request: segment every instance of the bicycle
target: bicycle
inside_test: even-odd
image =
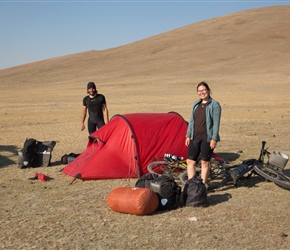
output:
[[[251,159],[244,160],[241,164],[232,165],[228,165],[223,161],[217,160],[213,158],[210,163],[210,171],[208,179],[209,183],[209,184],[207,188],[208,191],[216,189],[221,187],[225,185],[229,182],[232,182],[235,187],[237,187],[238,181],[243,178],[248,178],[252,176],[253,172],[253,166],[256,161],[256,160],[251,158]],[[180,179],[182,184],[185,185],[188,179],[187,172],[185,172],[181,175]],[[200,171],[196,171],[198,176],[199,174],[200,176]]]
[[[225,160],[213,152],[210,162],[210,171],[208,179],[210,183],[207,188],[208,191],[216,189],[221,187],[225,185],[229,182],[233,182],[234,186],[236,187],[239,180],[243,178],[248,178],[252,176],[253,172],[253,165],[258,160],[254,159],[249,159],[245,160],[240,164],[233,165],[229,165],[225,164]],[[187,173],[187,166],[185,161],[180,157],[174,155],[168,154],[164,154],[164,161],[154,161],[148,165],[148,170],[150,173],[165,174],[171,174],[175,179],[179,179],[182,185],[186,184],[188,178]],[[196,175],[200,177],[201,169],[201,163],[199,158],[196,167]]]
[[[209,178],[210,184],[207,189],[209,191],[214,189],[219,188],[232,181],[235,187],[239,179],[251,177],[253,174],[257,174],[265,178],[265,179],[273,182],[279,186],[284,188],[290,190],[290,177],[283,173],[284,168],[288,161],[288,156],[283,153],[274,151],[272,154],[265,148],[266,142],[262,140],[262,145],[258,159],[250,159],[244,160],[241,164],[233,165],[219,164],[211,165],[210,175]],[[183,179],[182,183],[184,184],[186,180],[187,173],[183,173]],[[267,156],[267,159],[264,157]]]
[[[266,179],[275,183],[279,186],[284,188],[290,190],[290,177],[289,177],[283,173],[283,170],[288,161],[288,156],[283,153],[277,152],[277,154],[272,154],[265,148],[266,142],[262,140],[262,145],[258,159],[249,159],[245,160],[240,164],[235,165],[217,164],[211,164],[210,176],[209,177],[210,184],[207,189],[211,190],[222,187],[229,182],[233,182],[234,186],[236,186],[239,179],[250,177],[254,174],[260,175]],[[183,173],[181,180],[182,183],[185,184],[187,180],[187,173]],[[267,156],[267,159],[264,157]]]
[[[283,153],[274,151],[275,152],[271,153],[266,149],[265,148],[266,142],[262,140],[262,147],[260,153],[259,159],[254,166],[254,171],[259,175],[265,178],[266,180],[274,182],[274,183],[283,188],[290,190],[290,177],[284,174],[283,171],[289,159],[287,155]],[[265,159],[265,156],[267,156],[267,159]]]
[[[184,185],[186,181],[187,170],[187,166],[186,161],[182,157],[171,154],[164,154],[163,158],[158,157],[153,160],[148,166],[148,170],[150,173],[154,173],[159,175],[168,174],[172,175],[175,179],[179,179],[182,184]],[[221,157],[214,153],[212,155],[211,161],[211,165],[215,165],[218,161],[218,164],[221,164],[225,161]],[[196,172],[199,174],[201,170],[201,165],[200,160],[199,160],[196,167]]]
[[[183,159],[183,157],[178,156],[171,154],[164,154],[163,158],[159,157],[156,158],[147,166],[149,173],[159,174],[158,175],[168,174],[172,175],[175,179],[178,179],[179,175],[188,169],[187,168],[186,160]]]
[[[265,148],[266,142],[262,140],[262,145],[259,158],[257,159],[252,158],[245,160],[240,164],[230,165],[225,164],[224,160],[216,154],[213,153],[210,163],[210,173],[208,178],[210,183],[207,188],[208,191],[214,190],[223,186],[230,182],[236,187],[240,179],[248,178],[255,174],[259,175],[283,188],[290,190],[290,177],[289,177],[283,173],[284,168],[288,161],[288,156],[282,153],[278,152],[274,154],[275,150],[272,154]],[[169,154],[165,154],[163,160],[155,160],[147,166],[150,173],[155,173],[159,175],[165,174],[169,174],[173,175],[175,179],[180,179],[181,184],[185,185],[188,178],[187,175],[187,168],[186,161],[181,157]],[[199,160],[196,167],[196,174],[200,176],[201,165]],[[267,161],[265,158],[267,155]]]

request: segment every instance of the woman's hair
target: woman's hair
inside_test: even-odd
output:
[[[203,82],[200,82],[197,86],[196,90],[198,91],[198,89],[200,86],[204,86],[207,90],[210,98],[211,96],[211,90],[206,82],[202,81]]]

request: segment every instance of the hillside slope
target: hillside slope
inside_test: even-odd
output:
[[[290,59],[290,6],[279,6],[253,9],[224,16],[210,19],[189,25],[130,44],[102,51],[89,51],[45,60],[6,69],[0,71],[0,78],[1,84],[22,83],[58,83],[85,82],[92,79],[97,79],[102,82],[111,83],[141,82],[154,80],[177,79],[183,78],[185,82],[195,76],[222,77],[226,75],[249,75],[278,73],[282,75],[288,75]]]

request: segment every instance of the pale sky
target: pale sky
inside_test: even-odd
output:
[[[157,1],[150,0],[120,1],[71,1],[67,0],[59,1],[48,0],[28,1],[0,0],[0,69],[38,61],[60,56],[93,50],[102,50],[127,44],[169,31],[177,28],[208,19],[245,10],[269,6],[290,5],[290,1],[190,1]]]

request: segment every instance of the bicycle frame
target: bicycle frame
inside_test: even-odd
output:
[[[165,162],[169,165],[167,167],[169,171],[169,174],[173,174],[177,172],[179,173],[185,171],[183,170],[187,170],[187,167],[186,160],[184,160],[182,159],[184,158],[173,155],[171,155],[168,157],[164,156],[164,158]],[[176,171],[176,170],[180,170],[181,171]]]
[[[159,157],[155,158],[148,166],[148,171],[151,173],[155,173],[160,175],[165,174],[170,174],[176,178],[176,179],[180,179],[181,183],[184,185],[187,179],[187,167],[186,160],[185,160],[181,157],[170,154],[164,154],[163,158]],[[214,153],[212,155],[211,161],[211,165],[218,166],[224,165],[224,159],[218,155]],[[197,163],[196,168],[196,172],[199,173],[201,172],[201,166],[200,159]]]
[[[290,177],[284,174],[283,171],[284,168],[279,165],[274,164],[270,162],[270,153],[265,147],[266,142],[264,140],[262,143],[262,148],[260,152],[259,161],[256,163],[254,167],[254,171],[259,175],[265,178],[266,180],[274,182],[277,185],[288,190],[290,190]],[[267,157],[267,162],[265,159],[265,154]]]

